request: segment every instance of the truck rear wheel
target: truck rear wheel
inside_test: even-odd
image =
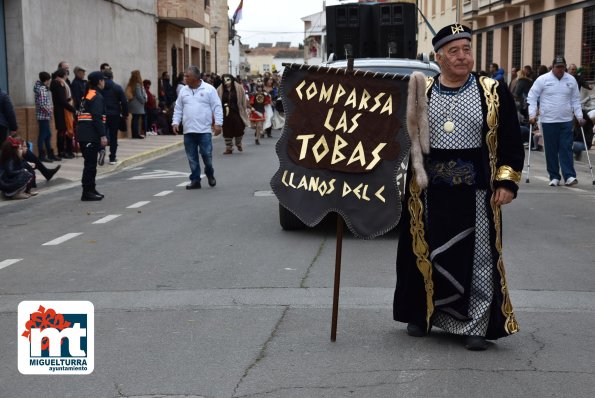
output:
[[[284,207],[279,203],[279,218],[282,229],[287,230],[294,230],[303,229],[307,226],[295,215],[290,211]]]

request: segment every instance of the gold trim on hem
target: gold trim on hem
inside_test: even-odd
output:
[[[497,92],[497,88],[499,84],[496,80],[486,77],[480,77],[480,83],[484,91],[485,99],[487,107],[487,120],[488,132],[486,137],[486,141],[489,152],[489,162],[491,174],[491,187],[493,192],[493,181],[497,179],[496,169],[498,140],[497,138],[499,98]],[[518,333],[519,329],[513,310],[508,291],[502,252],[502,243],[501,208],[492,201],[490,201],[493,213],[495,229],[495,236],[496,240],[495,244],[498,255],[497,268],[500,274],[500,282],[503,299],[501,310],[505,318],[504,330],[508,334]]]
[[[426,326],[428,332],[430,325],[430,319],[434,311],[433,294],[432,263],[429,260],[429,246],[425,238],[423,218],[423,205],[420,198],[421,189],[417,183],[415,176],[414,170],[409,185],[411,195],[408,201],[408,208],[411,216],[410,225],[410,232],[412,236],[412,245],[413,251],[416,257],[416,264],[423,277],[426,294],[426,304],[427,308],[426,317]]]

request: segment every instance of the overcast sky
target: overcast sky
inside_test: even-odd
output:
[[[301,18],[323,10],[323,0],[244,0],[243,7],[243,15],[241,20],[235,27],[241,37],[242,43],[254,47],[260,42],[269,42],[290,41],[294,47],[303,42],[304,36],[304,24]],[[241,0],[229,0],[229,17],[232,17]],[[356,0],[326,0],[327,6],[353,2]]]

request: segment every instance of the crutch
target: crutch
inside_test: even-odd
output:
[[[529,124],[529,144],[528,148],[527,167],[527,174],[526,183],[530,183],[530,160],[533,144],[532,129],[533,131],[533,124]]]
[[[594,178],[592,165],[590,160],[589,151],[587,144],[583,126],[581,126],[581,129],[583,141],[585,148],[585,149],[587,156],[589,166],[591,175],[592,177],[592,184],[595,185],[595,178]]]

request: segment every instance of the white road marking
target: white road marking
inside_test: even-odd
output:
[[[189,181],[188,181],[175,185],[178,187],[183,187],[189,184]],[[206,174],[201,174],[201,179],[207,176],[206,175]]]
[[[66,241],[76,237],[83,234],[84,233],[69,233],[50,241],[43,244],[41,245],[45,246],[58,245]]]
[[[158,197],[165,196],[173,192],[174,191],[168,190],[164,191],[163,191],[154,195],[154,196]]]
[[[128,208],[130,209],[137,208],[141,207],[151,202],[149,201],[141,201],[127,207]]]
[[[2,269],[14,264],[24,259],[7,259],[5,260],[0,262],[0,269]]]
[[[129,180],[140,180],[152,179],[175,178],[187,178],[189,174],[188,172],[171,171],[165,170],[155,170],[151,172],[145,172],[140,175],[129,178]]]
[[[266,197],[275,196],[273,192],[274,191],[255,191],[254,194],[255,197]]]
[[[115,219],[120,216],[122,215],[120,214],[116,214],[112,215],[109,215],[102,218],[92,223],[95,224],[104,224]]]

